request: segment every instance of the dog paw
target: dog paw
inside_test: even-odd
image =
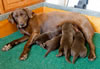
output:
[[[89,60],[92,61],[96,59],[96,57],[95,53],[90,53],[88,57]]]
[[[60,54],[56,55],[56,57],[59,57],[63,55],[62,53],[58,53]]]
[[[5,45],[2,49],[2,51],[7,51],[12,48],[11,44],[9,44]]]
[[[26,60],[28,56],[28,54],[26,54],[22,56],[21,55],[20,60]]]
[[[34,42],[38,45],[40,45],[40,42],[38,41]]]
[[[44,48],[44,45],[42,44],[40,44],[40,47]]]
[[[42,46],[44,49],[47,49],[47,47],[45,43],[43,43]]]

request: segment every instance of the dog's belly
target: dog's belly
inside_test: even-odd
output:
[[[41,30],[42,32],[46,32],[53,31],[57,29],[57,25],[65,20],[65,18],[61,18],[60,16],[49,16],[48,19],[47,18],[41,27]]]
[[[72,19],[76,18],[75,20],[79,20],[80,19],[73,16],[73,15],[69,13],[70,14],[59,12],[52,12],[54,13],[51,12],[46,14],[48,15],[45,17],[47,17],[44,22],[42,26],[41,27],[41,31],[44,32],[53,31],[57,29],[57,27],[56,26],[61,23],[63,22],[70,21],[70,22],[73,21],[75,21]],[[74,17],[75,18],[73,18],[73,17]]]
[[[49,23],[50,22],[46,22],[42,25],[41,30],[44,34],[44,32],[48,32],[53,31],[57,29],[57,27],[56,27],[58,23],[57,22],[53,22]]]

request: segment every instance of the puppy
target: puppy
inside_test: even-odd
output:
[[[87,53],[87,49],[85,45],[85,39],[82,33],[82,32],[79,31],[75,33],[75,36],[72,47],[71,48],[71,54],[73,57],[73,61],[71,62],[75,63],[75,60],[79,57],[77,56],[84,57],[85,57]]]
[[[59,54],[55,56],[57,56],[58,57],[63,55],[64,53],[66,60],[66,62],[67,60],[70,64],[71,62],[69,58],[71,53],[70,52],[71,47],[72,45],[73,39],[75,32],[73,28],[73,25],[70,23],[64,23],[62,26],[62,35],[61,39],[60,44],[61,45],[59,49]]]
[[[59,28],[53,31],[48,32],[41,34],[36,38],[35,43],[43,47],[44,49],[43,44],[43,43],[47,42],[46,41],[51,39],[56,36],[60,34],[61,34],[61,27],[59,27]],[[54,38],[54,39],[55,39],[56,38]]]
[[[61,34],[59,35],[54,37],[50,40],[47,41],[43,44],[44,48],[48,50],[45,55],[45,57],[52,51],[57,49],[58,48],[59,48],[61,36]]]
[[[36,38],[35,43],[41,46],[42,47],[43,47],[43,43],[50,39],[50,36],[51,32],[47,32],[42,34],[41,34]]]

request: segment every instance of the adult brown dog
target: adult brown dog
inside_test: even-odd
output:
[[[12,23],[16,23],[16,24],[20,31],[24,34],[25,34],[24,32],[20,30],[21,29],[25,30],[26,32],[30,34],[30,36],[26,35],[25,35],[21,38],[13,41],[5,45],[2,50],[5,51],[9,50],[10,49],[16,45],[26,40],[28,40],[24,47],[24,51],[22,53],[20,57],[20,60],[23,60],[27,58],[28,54],[29,50],[30,52],[30,47],[35,38],[40,34],[40,30],[42,30],[42,34],[43,32],[47,32],[50,31],[55,30],[57,25],[60,25],[64,23],[69,23],[76,24],[81,30],[84,34],[87,41],[89,43],[90,51],[88,58],[92,61],[93,60],[96,58],[95,51],[95,47],[92,41],[92,38],[94,34],[94,30],[90,23],[90,21],[86,17],[81,15],[77,13],[67,12],[69,13],[64,12],[66,13],[62,12],[58,12],[42,13],[38,14],[32,13],[33,12],[28,9],[18,9],[14,11],[13,11],[9,16],[8,20]]]

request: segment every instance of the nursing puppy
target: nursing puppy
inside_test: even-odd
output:
[[[59,34],[61,34],[61,27],[59,27],[59,28],[53,31],[47,32],[39,35],[36,39],[35,41],[36,44],[40,45],[42,47],[44,48],[43,43],[45,43],[46,42],[47,45],[49,41],[48,40],[52,39],[52,40],[50,41],[51,42],[52,40],[56,40],[58,37],[55,37],[55,36],[58,36]],[[53,37],[55,37],[54,39]],[[46,42],[47,40],[48,42]],[[52,38],[53,38],[53,39]]]
[[[54,37],[50,40],[47,41],[43,44],[44,48],[48,50],[45,55],[45,57],[52,51],[57,49],[58,47],[59,49],[60,44],[61,34],[59,35]]]
[[[75,63],[75,60],[79,57],[77,56],[84,57],[85,57],[87,53],[87,49],[85,45],[85,39],[82,33],[82,32],[79,31],[75,33],[75,36],[73,44],[71,48],[71,54],[73,57],[73,61],[71,62]]]
[[[73,25],[70,23],[64,23],[62,26],[62,35],[60,43],[59,54],[55,56],[57,56],[58,57],[63,55],[64,53],[66,60],[66,62],[67,60],[70,64],[71,62],[69,58],[71,53],[70,52],[73,40],[73,39],[75,32],[73,28]]]
[[[34,43],[35,43],[41,46],[42,47],[43,47],[43,43],[50,39],[50,36],[51,32],[47,32],[47,33],[40,34],[36,39]]]

